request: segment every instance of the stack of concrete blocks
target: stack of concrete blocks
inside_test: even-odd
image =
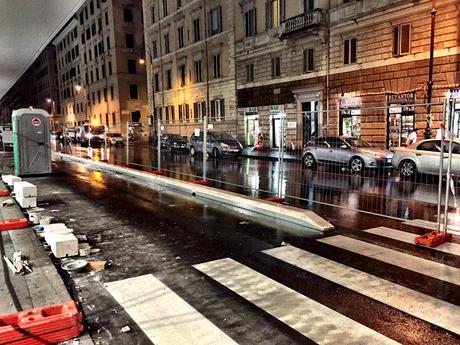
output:
[[[37,199],[37,190],[36,186],[28,182],[24,181],[20,181],[18,182],[14,182],[14,191],[16,200],[22,208],[29,208],[37,206],[36,197]]]
[[[14,183],[22,181],[22,178],[14,175],[2,175],[2,181],[9,186],[13,186],[14,184]]]
[[[50,246],[52,252],[56,258],[62,258],[70,256],[74,256],[78,255],[78,240],[73,233],[73,230],[66,227],[65,223],[53,223],[55,224],[43,225],[44,229],[44,236],[45,240]]]

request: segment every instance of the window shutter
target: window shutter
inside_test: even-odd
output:
[[[220,110],[221,120],[224,120],[225,116],[225,108],[224,101],[223,97],[220,101],[220,108],[221,106]]]
[[[187,104],[185,105],[186,111],[186,121],[189,122],[190,118],[190,113],[189,104]]]
[[[411,28],[410,24],[403,24],[401,25],[400,38],[400,53],[401,55],[410,53],[411,32]]]
[[[270,17],[270,2],[267,0],[265,4],[265,25],[266,29],[270,29],[270,22],[271,24]]]
[[[393,56],[395,56],[399,55],[399,26],[397,26],[393,28],[393,45],[392,52]]]
[[[349,64],[349,40],[345,40],[343,44],[343,49],[344,61],[343,59],[344,64]]]
[[[208,37],[212,36],[212,11],[209,11],[207,14],[207,29]]]
[[[217,7],[218,15],[218,31],[219,33],[222,32],[223,29],[222,20],[221,6],[219,6]]]
[[[309,71],[314,71],[314,49],[309,49],[307,50],[308,54],[308,63],[307,67]]]
[[[352,38],[351,41],[351,48],[350,63],[355,63],[357,60],[357,40],[356,38]]]
[[[204,101],[202,102],[201,111],[202,117],[207,116],[206,109],[206,102]]]
[[[254,36],[257,35],[257,15],[256,8],[254,8],[253,11],[253,34]]]
[[[285,0],[279,0],[280,2],[280,22],[283,22],[285,19],[286,8],[286,4]]]

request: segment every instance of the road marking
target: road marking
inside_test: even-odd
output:
[[[308,338],[320,344],[397,344],[395,341],[297,292],[235,261],[229,258],[195,265],[194,267],[271,315]]]
[[[104,285],[118,303],[123,307],[154,344],[171,345],[214,345],[218,344],[229,345],[237,345],[233,340],[160,281],[150,274],[149,274],[141,276],[108,283]]]
[[[264,251],[264,253],[328,280],[354,291],[428,322],[460,335],[460,307],[383,279],[300,249],[292,246],[286,247],[280,247]]]
[[[378,227],[370,229],[364,231],[370,233],[371,233],[379,236],[397,240],[403,242],[414,244],[415,240],[419,235],[398,230],[385,227]],[[453,243],[448,242],[450,243],[445,243],[434,248],[431,248],[431,250],[443,252],[455,255],[460,256],[460,245]]]
[[[411,226],[424,228],[430,230],[437,230],[437,223],[421,219],[415,219],[413,220],[408,220],[402,223],[402,224],[411,225]],[[451,231],[456,232],[456,233],[460,232],[460,227],[450,224],[448,226],[448,230]]]
[[[337,235],[317,240],[318,241],[371,258],[390,264],[415,272],[441,280],[455,284],[460,286],[460,269],[440,263],[435,262],[391,249],[372,244],[341,235]]]

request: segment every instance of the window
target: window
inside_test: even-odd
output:
[[[170,53],[169,37],[169,33],[165,34],[164,33],[164,38],[165,54]]]
[[[401,24],[393,28],[393,46],[392,50],[393,56],[399,56],[406,55],[410,53],[411,38],[411,25],[407,23],[408,24]]]
[[[195,82],[200,83],[198,82],[202,82],[202,61],[200,60],[196,61],[195,62]]]
[[[179,27],[178,30],[178,45],[179,49],[184,47],[184,29],[183,27]]]
[[[213,76],[215,79],[221,77],[221,61],[220,54],[218,54],[213,56]]]
[[[255,36],[256,32],[256,9],[253,8],[245,13],[244,18],[245,16],[245,37],[250,37]]]
[[[85,7],[85,20],[88,20],[88,9],[89,8]]]
[[[96,59],[98,55],[98,47],[96,44],[94,47],[94,55]]]
[[[95,72],[96,70],[96,79],[98,82],[99,78],[99,70],[96,66]]]
[[[187,104],[180,104],[179,107],[179,121],[182,122],[190,122],[190,116],[189,105]]]
[[[248,82],[250,82],[254,81],[254,64],[252,63],[246,65],[246,81]]]
[[[114,89],[112,85],[110,88],[110,96],[111,100],[114,100]]]
[[[108,63],[109,76],[110,75],[112,75],[112,64],[110,60]]]
[[[303,71],[304,73],[314,71],[314,49],[310,48],[306,48],[303,52]]]
[[[131,74],[136,74],[136,60],[132,59],[129,59],[127,60],[128,64],[128,73]]]
[[[132,34],[126,34],[125,37],[126,47],[129,48],[134,48],[134,35]]]
[[[168,89],[168,90],[172,88],[172,72],[170,69],[166,71],[166,89]]]
[[[93,69],[92,71],[91,69],[90,74],[90,78],[92,84],[94,81]]]
[[[186,82],[186,68],[185,64],[183,64],[179,66],[180,81],[180,85],[183,86],[185,86]]]
[[[163,0],[162,3],[163,7],[162,5],[163,11],[163,17],[166,17],[168,15],[168,11],[167,4],[168,0]]]
[[[343,50],[344,58],[344,64],[351,64],[356,63],[357,59],[357,39],[355,38],[351,38],[353,39],[348,39],[344,41],[344,52]]]
[[[105,12],[104,16],[105,18],[105,25],[108,26],[109,24],[108,12]]]
[[[275,28],[279,26],[284,19],[285,15],[284,16],[285,8],[285,0],[267,0],[266,5],[266,28],[269,29]]]
[[[84,44],[85,42],[85,35],[83,32],[81,35],[81,43]]]
[[[92,36],[96,35],[96,24],[94,21],[91,26],[91,34]]]
[[[124,18],[124,22],[129,23],[133,22],[133,16],[132,9],[128,8],[124,8],[123,11]]]
[[[224,100],[222,99],[211,100],[211,119],[213,119],[216,121],[220,121],[224,119]]]
[[[205,116],[206,102],[204,101],[200,102],[195,102],[194,105],[194,122],[202,122],[203,118],[204,114]]]
[[[94,5],[93,1],[90,1],[89,5],[90,11],[90,15],[93,15],[94,13]]]
[[[89,61],[92,61],[92,50],[90,49],[88,50],[89,56]]]
[[[86,33],[86,39],[87,41],[90,40],[91,36],[91,33],[90,28],[87,28]]]
[[[104,102],[107,102],[107,90],[105,87],[103,90],[103,96]]]
[[[218,6],[208,12],[208,35],[211,36],[215,35],[221,32],[222,30],[222,23],[221,8],[222,7]]]
[[[101,97],[100,90],[98,90],[97,93],[98,103],[102,102],[101,101]]]
[[[305,0],[303,1],[304,5],[304,13],[306,13],[310,12],[314,10],[314,0]]]
[[[158,57],[157,41],[155,39],[152,43],[153,59],[154,57],[154,59]]]
[[[271,59],[271,65],[272,73],[272,77],[279,77],[281,76],[280,67],[280,57],[275,57]]]
[[[155,21],[155,13],[156,13],[155,9],[155,5],[152,5],[150,9],[151,20],[151,24],[155,23],[156,19]]]
[[[111,46],[110,45],[110,37],[108,37],[107,36],[106,41],[107,50],[110,50]]]
[[[176,0],[177,9],[178,9],[182,7],[182,0]]]
[[[201,40],[200,27],[200,18],[197,18],[193,20],[193,28],[194,42],[197,42]]]
[[[155,87],[154,91],[157,92],[160,90],[159,75],[158,73],[155,73],[154,78],[154,89]]]
[[[136,84],[131,84],[129,85],[130,99],[138,99],[138,88]]]
[[[80,12],[79,17],[80,26],[81,25],[85,24],[84,23],[84,21],[83,12]]]
[[[112,114],[112,124],[115,125],[116,125],[116,115],[114,111]]]

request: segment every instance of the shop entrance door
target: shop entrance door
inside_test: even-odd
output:
[[[302,113],[303,135],[303,145],[307,144],[312,138],[318,136],[318,110],[319,102],[317,101],[302,102]]]
[[[253,146],[257,143],[257,139],[260,133],[259,120],[257,115],[254,115],[250,116],[246,116],[245,119],[245,140],[247,145],[249,146]]]
[[[408,136],[415,128],[415,114],[413,108],[409,106],[390,105],[388,112],[388,138],[387,147],[397,147],[406,145]]]
[[[277,116],[272,118],[272,147],[275,148],[279,148],[281,143],[281,117]]]

